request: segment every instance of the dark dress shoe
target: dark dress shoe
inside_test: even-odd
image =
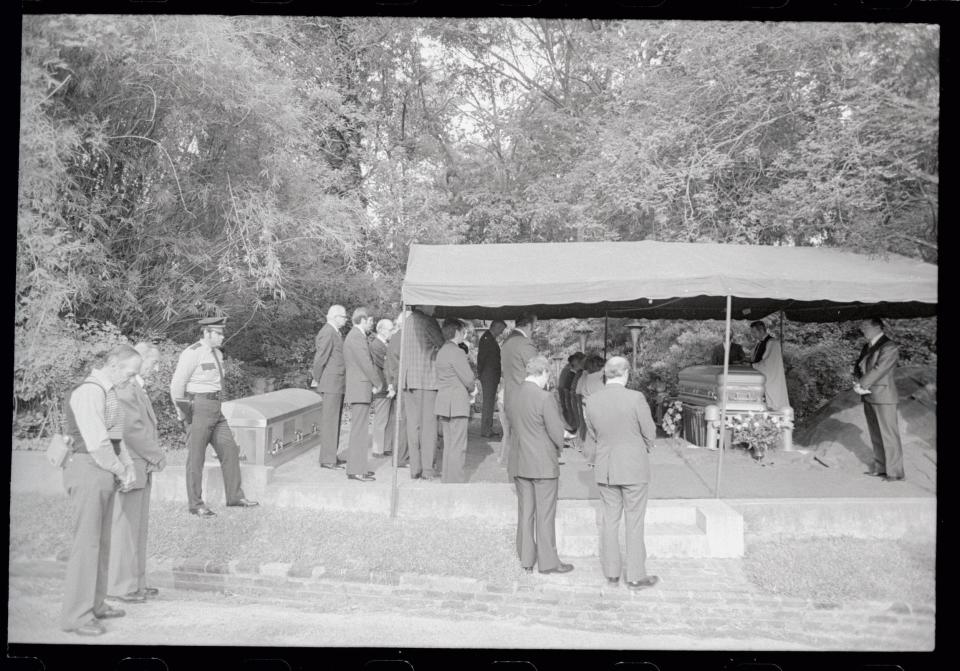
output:
[[[883,472],[867,471],[863,473],[869,476],[882,477],[886,477],[886,473]]]
[[[542,570],[538,571],[542,574],[563,573],[571,572],[574,569],[574,565],[561,562],[557,567],[550,569]]]
[[[73,629],[67,630],[70,633],[75,633],[82,636],[97,636],[105,634],[107,630],[104,626],[95,620],[91,620],[91,621]]]
[[[365,474],[366,476],[371,477],[371,478],[375,476],[375,472],[373,471],[367,471]]]
[[[651,587],[659,582],[658,576],[652,575],[637,581],[627,581],[627,586],[632,589],[642,589]]]
[[[904,481],[906,477],[902,476],[898,477],[886,476],[886,474],[883,478],[883,481],[888,482],[893,482]]]
[[[531,566],[527,567],[521,567],[524,572],[527,573],[532,573],[533,571],[533,567]]]
[[[367,482],[374,481],[376,478],[366,475],[356,475],[348,474],[347,477],[350,480],[354,480],[363,482]]]
[[[320,463],[320,467],[324,469],[339,470],[345,468],[342,462],[338,462],[334,464],[330,464]]]
[[[196,508],[190,508],[189,511],[191,514],[203,517],[208,516],[213,516],[217,514],[205,505],[201,505]]]
[[[115,608],[105,605],[104,605],[103,609],[99,612],[94,611],[94,617],[98,619],[103,619],[123,617],[126,614],[124,610]]]
[[[618,577],[607,577],[607,580],[609,584],[614,585],[618,585],[619,583],[620,578]]]
[[[151,597],[159,595],[159,589],[152,587],[146,587],[138,591],[146,597]]]
[[[126,603],[142,603],[146,601],[146,594],[137,591],[115,596],[109,594],[106,598],[119,601]]]
[[[251,507],[260,506],[259,502],[243,498],[236,501],[227,504],[228,507]]]

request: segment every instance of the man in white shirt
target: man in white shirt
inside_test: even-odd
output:
[[[65,408],[65,430],[71,441],[71,453],[65,462],[63,478],[73,511],[73,540],[67,567],[60,623],[62,630],[88,636],[102,635],[106,630],[98,620],[123,616],[125,612],[106,605],[109,553],[114,503],[118,480],[123,490],[132,486],[136,478],[135,470],[123,440],[123,413],[117,398],[117,387],[125,384],[140,370],[141,358],[138,352],[128,345],[118,345],[95,361],[89,376],[70,392]]]
[[[239,450],[221,409],[223,382],[223,362],[219,349],[223,343],[226,318],[207,318],[199,321],[202,331],[202,338],[182,352],[170,384],[170,392],[180,420],[188,422],[186,477],[189,513],[204,517],[216,515],[202,500],[202,478],[207,444],[212,445],[221,465],[227,506],[248,507],[260,505],[255,501],[246,499],[241,486],[241,475],[239,463]]]

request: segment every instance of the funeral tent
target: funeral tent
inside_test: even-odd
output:
[[[782,309],[787,319],[803,322],[826,322],[854,320],[869,316],[899,318],[935,316],[937,300],[937,266],[901,256],[872,257],[831,248],[639,241],[462,245],[411,245],[402,292],[404,305],[437,305],[437,316],[487,319],[512,318],[525,310],[533,310],[542,319],[601,316],[660,319],[726,319],[726,296],[732,297],[732,319],[758,319]]]
[[[638,241],[456,245],[411,245],[402,292],[404,306],[434,305],[434,316],[480,319],[513,319],[525,311],[533,311],[540,319],[602,317],[707,320],[727,320],[726,347],[729,352],[730,319],[760,319],[780,310],[790,320],[802,322],[838,322],[872,317],[905,318],[934,316],[938,305],[938,266],[897,255],[873,257],[833,248]],[[723,450],[722,443],[717,473],[718,497]],[[726,414],[726,391],[722,392],[722,424]]]

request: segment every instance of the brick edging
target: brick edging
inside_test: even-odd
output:
[[[720,588],[712,593],[664,588],[635,592],[621,587],[571,585],[541,581],[537,577],[501,582],[490,582],[475,578],[342,568],[328,568],[300,562],[255,562],[240,560],[224,562],[189,559],[149,560],[148,570],[153,582],[179,589],[234,593],[254,596],[266,593],[278,598],[302,599],[331,592],[356,594],[361,597],[398,597],[416,602],[426,600],[453,607],[468,605],[468,609],[480,610],[482,602],[505,602],[509,599],[529,605],[547,606],[578,604],[598,611],[650,606],[713,605],[735,610],[764,609],[774,614],[788,610],[806,610],[846,617],[852,612],[863,613],[871,622],[884,623],[906,618],[917,623],[935,619],[936,609],[928,604],[869,600],[841,603],[829,603],[811,599],[752,593],[729,593]],[[15,574],[15,566],[31,567],[41,575],[62,575],[67,562],[59,557],[32,558],[10,557],[11,576]]]

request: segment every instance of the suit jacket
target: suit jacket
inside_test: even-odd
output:
[[[343,350],[343,339],[339,332],[328,322],[321,328],[316,337],[316,352],[313,365],[313,376],[317,383],[316,392],[321,393],[325,392],[343,394],[345,389],[345,366]]]
[[[656,429],[649,407],[643,394],[637,391],[626,389],[623,385],[614,383],[605,386],[586,400],[584,416],[588,434],[595,447],[594,471],[596,481],[603,484],[622,485],[637,484],[649,482],[650,474],[648,453],[654,444]]]
[[[345,339],[343,345],[343,354],[346,370],[345,403],[370,403],[372,399],[372,387],[383,387],[382,375],[374,365],[370,352],[367,338],[358,327],[353,326]]]
[[[387,393],[385,369],[387,351],[388,345],[382,341],[378,337],[374,337],[369,344],[369,350],[374,366],[380,374],[384,382],[379,392],[373,396],[377,397],[386,397]]]
[[[481,336],[479,343],[477,358],[477,373],[479,378],[490,380],[494,379],[499,380],[501,375],[501,349],[495,338],[488,329]]]
[[[882,334],[874,347],[864,346],[861,352],[857,367],[860,372],[859,382],[862,387],[869,389],[870,393],[862,396],[864,402],[874,404],[898,404],[899,397],[894,378],[894,371],[898,363],[899,351],[898,345]]]
[[[404,321],[403,330],[404,379],[402,385],[404,389],[419,389],[434,390],[438,389],[435,366],[435,359],[439,348],[443,346],[444,340],[441,330],[435,319],[417,310],[412,310]]]
[[[126,385],[116,388],[117,399],[123,412],[123,439],[131,457],[138,457],[155,465],[165,457],[160,444],[157,429],[157,419],[146,391],[136,379],[132,379]]]
[[[510,428],[515,447],[509,454],[509,472],[525,478],[559,478],[558,457],[563,445],[564,423],[556,399],[552,393],[543,390],[535,383],[525,380],[517,391],[513,405]]]
[[[442,417],[469,417],[470,413],[469,391],[474,387],[475,379],[464,351],[451,341],[447,341],[440,349],[436,358],[436,370],[438,389],[435,404],[435,414]]]
[[[393,385],[395,390],[399,391],[398,381],[399,375],[399,364],[401,337],[400,333],[396,332],[392,337],[388,343],[387,350],[384,362],[384,367],[385,383]]]
[[[526,364],[537,355],[537,351],[530,339],[518,330],[514,330],[504,342],[501,351],[501,365],[504,393],[504,400],[505,406],[510,403],[513,396],[527,377]]]

